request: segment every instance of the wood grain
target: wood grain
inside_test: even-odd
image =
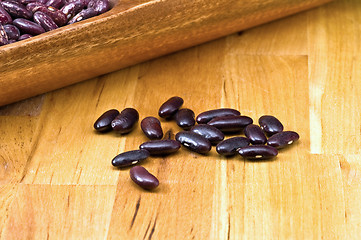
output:
[[[271,0],[267,1],[209,0],[178,1],[166,0],[126,0],[118,2],[112,10],[101,15],[85,21],[54,30],[30,39],[1,47],[0,51],[0,72],[1,76],[0,83],[0,106],[32,96],[62,87],[107,73],[147,60],[205,42],[241,30],[317,6],[331,0]]]
[[[43,99],[36,104],[30,101],[8,106],[0,114],[0,239],[113,239],[348,239],[361,239],[361,227],[360,200],[361,194],[360,135],[360,90],[359,77],[361,29],[358,24],[361,14],[361,2],[356,0],[338,0],[333,3],[252,29],[108,74],[43,95]],[[141,119],[147,116],[157,116],[157,109],[166,99],[175,95],[183,96],[185,106],[197,112],[220,107],[233,107],[256,120],[263,114],[273,114],[283,122],[285,129],[298,131],[301,137],[295,145],[281,151],[274,161],[254,162],[246,161],[240,157],[226,158],[217,155],[214,148],[208,155],[199,155],[183,148],[174,155],[148,158],[142,165],[160,179],[159,188],[152,192],[142,190],[130,180],[129,169],[115,169],[109,163],[117,153],[138,148],[146,139],[138,125],[129,135],[96,134],[92,128],[93,120],[110,108],[136,107],[139,111]],[[161,120],[163,129],[175,133],[181,130],[173,121]],[[36,109],[39,114],[30,114]]]

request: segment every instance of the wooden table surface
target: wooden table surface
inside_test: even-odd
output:
[[[361,233],[361,26],[361,0],[337,0],[330,4],[205,44],[131,67],[18,103],[0,108],[0,227],[1,239],[312,239],[361,239]],[[177,154],[164,157],[151,157],[141,164],[160,179],[159,188],[153,192],[144,191],[129,180],[129,169],[121,170],[112,167],[111,160],[117,153],[135,149],[146,140],[139,127],[125,137],[114,134],[96,134],[92,126],[97,117],[110,108],[134,107],[140,111],[140,119],[151,115],[156,116],[159,107],[166,99],[176,95],[184,98],[184,106],[193,109],[197,114],[205,110],[223,107],[236,108],[256,121],[261,115],[270,114],[277,116],[288,130],[297,131],[301,137],[297,144],[282,151],[274,161],[252,162],[236,157],[228,159],[218,156],[213,148],[207,157],[182,149]],[[164,131],[181,131],[174,122],[161,121]]]

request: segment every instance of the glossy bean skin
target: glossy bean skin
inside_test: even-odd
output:
[[[217,117],[232,116],[239,116],[240,114],[241,113],[237,110],[229,108],[222,108],[218,109],[210,110],[200,113],[196,118],[197,123],[201,124],[205,124],[212,120],[212,119]]]
[[[111,127],[112,125],[113,130],[119,133],[124,134],[131,132],[133,128],[138,121],[139,120],[139,116],[138,111],[133,108],[125,108],[111,123]]]
[[[47,6],[51,6],[57,9],[59,9],[63,7],[65,5],[66,1],[64,0],[50,0],[46,2],[45,5]]]
[[[84,9],[82,10],[72,18],[69,20],[68,24],[72,24],[89,18],[96,16],[97,14],[95,10],[91,8],[87,8],[89,9]]]
[[[231,138],[224,140],[217,144],[216,149],[217,153],[224,156],[232,156],[236,154],[237,154],[237,150],[243,147],[245,147],[249,145],[250,144],[250,140],[248,138],[242,137],[235,137]]]
[[[163,118],[169,118],[173,116],[183,104],[184,102],[182,98],[175,96],[169,99],[161,105],[160,109],[159,107],[158,115]]]
[[[183,145],[192,151],[202,154],[204,154],[208,153],[211,149],[211,143],[205,138],[204,137],[192,132],[186,131],[182,132],[178,132],[175,137],[175,139]]]
[[[277,133],[271,136],[267,141],[267,145],[280,149],[288,146],[292,144],[299,139],[299,134],[293,131],[282,131],[284,132]]]
[[[84,7],[84,3],[80,1],[75,1],[67,3],[59,10],[67,17],[68,21],[81,11]]]
[[[194,112],[190,109],[185,108],[177,111],[177,112],[175,115],[175,120],[178,126],[185,130],[187,130],[191,128],[191,127],[195,125],[195,116]]]
[[[32,16],[32,12],[27,9],[26,8],[23,4],[16,2],[8,1],[5,1],[1,2],[2,6],[12,17],[17,18],[21,18],[30,19]]]
[[[9,24],[3,26],[5,31],[6,31],[7,35],[9,40],[18,40],[19,36],[20,38],[20,33],[19,29],[16,26]]]
[[[264,145],[249,145],[251,146],[244,147],[239,149],[238,152],[241,156],[247,159],[252,160],[261,160],[270,159],[276,157],[278,154],[278,152],[276,148],[270,146]]]
[[[2,46],[8,44],[9,44],[9,40],[6,32],[3,26],[0,23],[0,46]]]
[[[28,34],[23,34],[22,36],[21,34],[18,40],[19,41],[27,39],[33,37],[32,35]]]
[[[23,32],[35,36],[33,35],[38,35],[45,32],[44,28],[37,24],[29,20],[21,18],[18,18],[13,21],[13,25],[14,25],[18,28]]]
[[[153,175],[147,171],[144,167],[140,166],[135,166],[130,169],[130,177],[134,183],[135,183],[145,190],[152,190],[158,187],[159,183],[159,180]]]
[[[214,118],[206,124],[217,128],[220,130],[225,133],[238,132],[243,130],[248,125],[253,123],[253,121],[250,117],[246,116],[227,116],[223,117],[218,117]]]
[[[141,122],[141,128],[143,132],[148,138],[152,140],[157,139],[161,139],[163,136],[163,132],[160,121],[157,118],[153,117],[145,117]]]
[[[142,149],[147,150],[150,154],[151,155],[164,155],[171,154],[176,152],[180,149],[181,145],[178,141],[174,140],[152,140],[154,141],[149,141],[142,144],[141,144],[139,148]]]
[[[26,7],[26,8],[34,13],[37,11],[40,11],[46,14],[51,17],[58,27],[62,26],[66,24],[68,20],[66,15],[62,12],[59,10],[55,8],[50,6],[48,7],[44,4],[37,2],[35,3],[29,3]]]
[[[12,19],[8,12],[1,6],[1,3],[0,6],[0,24],[2,24],[3,25],[12,23]]]
[[[96,0],[93,6],[92,7],[96,12],[97,14],[101,14],[109,10],[110,8],[110,4],[108,0]]]
[[[48,0],[18,0],[19,2],[25,5],[26,5],[30,3],[35,3],[35,2],[39,3],[46,4]]]
[[[115,109],[110,109],[102,114],[95,122],[94,125],[93,124],[95,130],[99,132],[107,132],[112,130],[111,122],[119,115],[119,111]]]
[[[270,136],[277,133],[282,132],[284,127],[283,126],[281,122],[275,117],[270,115],[264,115],[259,118],[259,124],[262,130],[269,136]]]
[[[134,151],[130,151],[124,152],[120,154],[113,158],[111,162],[113,166],[123,168],[121,167],[126,167],[134,165],[144,160],[150,156],[150,153],[146,150],[132,150]]]
[[[204,137],[209,141],[210,141],[213,146],[223,140],[225,136],[224,135],[220,130],[212,126],[205,124],[198,124],[200,125],[196,125],[191,128],[190,131],[195,133]]]
[[[258,144],[265,144],[267,141],[267,137],[259,126],[253,124],[249,124],[244,130],[244,133],[247,138],[249,138],[251,143],[255,145]]]
[[[38,24],[43,27],[45,31],[49,31],[58,28],[58,27],[51,17],[42,12],[38,11],[34,13],[33,18],[34,22]]]

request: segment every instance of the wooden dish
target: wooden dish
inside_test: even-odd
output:
[[[113,9],[99,16],[45,33],[29,39],[0,47],[0,106],[33,96],[107,73],[150,59],[205,42],[279,18],[329,2],[330,0],[185,0],[127,0],[121,1],[113,0]]]

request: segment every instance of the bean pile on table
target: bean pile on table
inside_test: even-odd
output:
[[[299,139],[299,134],[293,131],[284,131],[284,126],[276,117],[269,115],[261,116],[258,121],[259,125],[253,124],[253,119],[247,116],[242,115],[238,110],[229,108],[223,108],[210,110],[200,113],[195,119],[195,115],[192,110],[185,108],[181,109],[184,102],[182,98],[176,96],[169,99],[161,105],[158,112],[158,116],[169,121],[174,121],[185,131],[180,131],[175,135],[175,139],[171,139],[170,135],[164,136],[160,120],[153,116],[146,117],[142,120],[140,125],[143,132],[150,140],[141,144],[138,150],[134,150],[121,153],[113,158],[111,162],[114,167],[122,168],[132,166],[140,163],[152,155],[167,155],[175,153],[180,149],[182,145],[190,150],[200,154],[206,154],[211,150],[212,145],[216,145],[216,150],[218,154],[229,157],[238,154],[249,161],[268,160],[277,156],[279,150],[292,144]],[[121,134],[126,134],[132,131],[139,120],[139,114],[137,110],[132,108],[126,108],[120,112],[115,109],[108,110],[104,113],[95,121],[94,126],[95,130],[103,133],[111,131],[115,131]],[[130,169],[130,176],[133,181],[141,187],[147,190],[155,189],[159,184],[158,179],[141,166],[135,166]],[[243,132],[245,136],[235,136],[225,139],[225,135],[230,134],[239,134]]]

